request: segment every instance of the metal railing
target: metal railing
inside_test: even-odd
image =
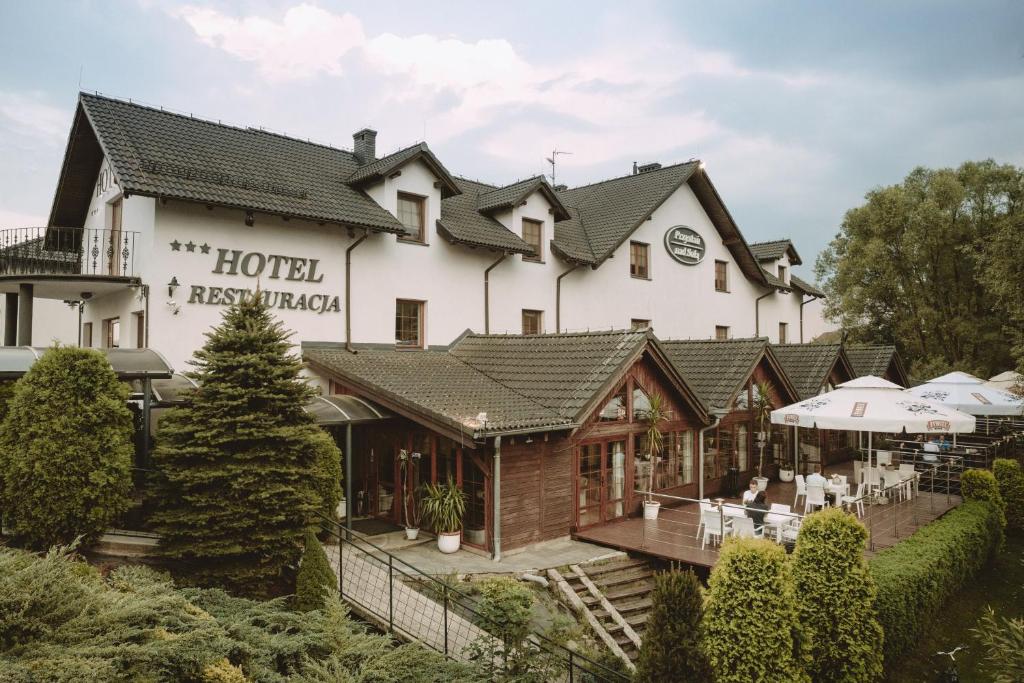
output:
[[[454,659],[470,660],[480,652],[489,652],[495,669],[507,666],[506,655],[514,645],[499,642],[490,632],[500,630],[479,611],[476,598],[465,590],[426,573],[335,521],[323,517],[323,529],[329,535],[325,548],[333,568],[337,571],[339,595],[360,614],[388,633],[419,643]],[[531,661],[543,668],[547,680],[625,682],[630,678],[536,632],[532,632],[527,639]]]
[[[132,231],[89,228],[37,227],[0,230],[0,275],[78,275],[124,277],[137,277],[134,260],[138,233]]]

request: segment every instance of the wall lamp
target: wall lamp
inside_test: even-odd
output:
[[[246,226],[251,227],[253,226],[255,221],[254,217],[254,213],[251,211],[246,211],[245,214],[244,222]]]
[[[178,283],[176,276],[172,276],[171,281],[167,284],[168,290],[168,297],[173,296],[174,290],[181,285]]]

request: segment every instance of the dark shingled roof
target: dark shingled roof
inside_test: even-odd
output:
[[[770,347],[798,393],[801,400],[817,395],[828,378],[830,372],[837,361],[852,377],[852,371],[846,358],[841,344],[774,344]]]
[[[491,186],[459,178],[455,179],[461,193],[441,202],[441,217],[437,225],[440,234],[450,241],[476,247],[481,247],[510,253],[533,254],[533,248],[501,223],[477,210],[478,195],[493,190]]]
[[[792,286],[787,284],[776,276],[776,275],[766,269],[762,269],[769,284],[773,287],[783,290],[788,290],[792,289]]]
[[[726,409],[731,399],[743,385],[768,348],[768,340],[764,338],[723,340],[667,340],[661,342],[661,346],[688,384],[705,404],[712,410]]]
[[[441,190],[442,198],[452,197],[459,193],[459,189],[453,177],[429,149],[427,143],[421,142],[375,160],[356,169],[346,180],[348,184],[359,187],[374,183],[382,180],[408,163],[419,160],[426,164],[442,183]]]
[[[905,386],[909,386],[909,381],[895,346],[889,345],[845,345],[845,352],[856,377],[871,375],[884,378],[891,365],[895,364],[896,382]]]
[[[752,252],[759,261],[778,260],[788,253],[791,265],[801,265],[802,262],[792,243],[789,239],[771,241],[754,243],[749,245]]]
[[[800,290],[809,295],[820,298],[824,298],[826,295],[821,289],[791,274],[790,277],[790,281],[793,287]]]
[[[177,199],[402,234],[406,231],[396,218],[360,191],[344,183],[357,166],[353,153],[250,128],[237,128],[140,105],[82,93],[49,224],[75,224],[77,211],[61,206],[64,194],[78,202],[81,188],[68,186],[87,183],[91,189],[95,177],[78,172],[72,153],[76,146],[91,144],[85,140],[81,118],[86,117],[123,190],[130,194]]]
[[[563,220],[569,217],[568,212],[551,187],[543,176],[538,176],[484,192],[478,195],[477,202],[477,209],[484,213],[492,213],[496,211],[514,208],[520,204],[535,191],[541,191],[544,196],[553,207],[555,212],[555,220]]]
[[[664,359],[664,367],[702,420],[705,410],[664,355],[653,336],[645,331],[611,331],[520,336],[466,334],[446,350],[409,351],[356,345],[356,353],[347,352],[342,345],[303,344],[303,357],[316,368],[338,378],[391,409],[428,419],[470,438],[519,431],[539,431],[568,428],[579,424],[625,371],[646,351]],[[486,425],[475,419],[481,411],[487,414]]]

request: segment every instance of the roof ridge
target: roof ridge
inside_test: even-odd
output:
[[[518,180],[499,186],[495,187],[487,193],[503,190],[516,185],[525,184],[529,182],[539,180],[543,181],[546,180],[543,175],[539,174],[534,176]]]
[[[79,100],[85,97],[103,100],[171,116],[182,119],[245,133],[263,134],[295,142],[306,144],[349,154],[355,153],[350,149],[296,137],[288,134],[248,125],[227,123],[177,111],[157,105],[145,104],[128,99],[123,99],[102,94],[98,91],[89,92],[85,91],[79,91]]]
[[[556,193],[562,194],[593,186],[640,176],[651,176],[689,164],[699,164],[700,160],[695,157],[685,161],[663,166],[659,169],[642,173],[632,173],[596,181],[582,185],[567,188]]]
[[[526,339],[560,337],[593,336],[598,335],[631,334],[644,335],[644,331],[625,328],[613,328],[611,329],[606,329],[566,332],[550,332],[528,335],[512,333],[484,333],[472,332],[464,337],[489,338],[509,338]]]
[[[755,246],[760,245],[775,244],[785,242],[792,243],[792,240],[789,238],[780,238],[782,239],[769,240],[765,240],[756,242],[752,242],[747,246]]]

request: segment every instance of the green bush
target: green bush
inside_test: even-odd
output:
[[[994,683],[1018,683],[1024,679],[1024,619],[999,619],[990,606],[973,631],[986,649],[985,658],[985,666],[991,676]]]
[[[338,459],[338,448],[329,448],[320,429],[303,408],[314,392],[300,376],[302,362],[293,352],[288,332],[274,319],[259,293],[226,310],[221,323],[208,334],[206,344],[194,354],[192,378],[198,382],[184,406],[171,410],[161,421],[154,461],[163,478],[162,505],[151,518],[161,537],[160,551],[173,561],[174,571],[196,585],[220,587],[254,597],[285,593],[292,584],[306,530],[319,526],[318,512],[324,508],[321,472],[337,466],[323,467],[323,456]]]
[[[81,535],[87,543],[98,537],[130,504],[133,422],[127,404],[128,388],[119,381],[106,359],[98,351],[57,346],[48,350],[16,384],[0,434],[0,475],[2,479],[0,502],[6,523],[18,542],[41,549],[57,543],[69,543]]]
[[[121,567],[105,577],[59,548],[44,556],[0,547],[0,681],[16,683],[144,681],[148,683],[271,681],[429,682],[482,680],[478,671],[414,644],[395,648],[389,637],[370,633],[351,619],[336,596],[329,597],[323,610],[304,613],[290,611],[283,600],[261,602],[233,597],[218,589],[177,589],[167,577],[144,567]]]
[[[341,453],[332,436],[322,428],[312,435],[312,447],[315,453],[314,468],[314,487],[320,502],[320,513],[334,521],[338,519],[337,509],[342,496],[342,478]],[[317,526],[322,525],[322,520],[318,516],[314,521]]]
[[[323,608],[326,600],[333,590],[337,578],[332,568],[322,545],[312,531],[306,533],[305,546],[296,580],[296,608],[302,611],[308,611]]]
[[[1019,534],[1024,532],[1024,471],[1016,460],[1009,459],[996,459],[993,463],[993,473],[996,479],[1000,496],[1005,504],[1006,528],[1009,533]]]
[[[807,517],[800,530],[792,560],[792,574],[801,623],[807,631],[809,662],[807,669],[812,680],[817,682],[854,683],[877,681],[882,677],[882,654],[883,632],[874,614],[875,587],[863,556],[869,532],[854,516],[836,507]]]
[[[804,670],[803,636],[799,628],[797,610],[785,551],[776,544],[761,539],[731,539],[726,541],[717,563],[711,573],[702,630],[702,647],[710,662],[716,683],[785,683],[810,681]]]
[[[884,649],[886,663],[894,662],[915,645],[925,626],[937,617],[942,606],[963,584],[971,579],[997,553],[1002,536],[1001,513],[994,504],[985,500],[968,500],[893,547],[884,549],[869,561],[869,569],[877,588],[875,611],[885,634]]]
[[[671,680],[680,683],[703,683],[712,679],[710,664],[700,647],[700,625],[703,615],[703,598],[699,579],[692,571],[659,573],[655,577],[655,586],[651,594],[652,606],[637,664],[635,680],[644,683],[657,683]]]
[[[480,625],[489,632],[504,642],[514,645],[524,640],[530,632],[530,623],[535,599],[530,588],[522,583],[510,578],[502,577],[480,582],[477,587],[480,594],[480,599],[477,605],[477,611],[480,617]]]

